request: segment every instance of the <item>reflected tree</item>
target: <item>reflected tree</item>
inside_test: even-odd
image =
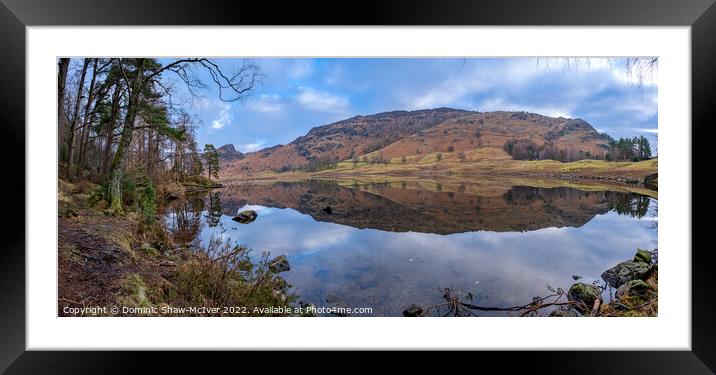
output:
[[[220,192],[213,192],[209,194],[209,204],[207,218],[207,225],[210,227],[216,227],[219,223],[222,215],[221,208]]]
[[[199,234],[201,227],[201,213],[204,207],[204,203],[202,199],[195,198],[176,202],[175,204],[169,207],[170,216],[172,220],[169,224],[169,231],[171,232],[173,240],[177,243],[186,246],[194,242]]]
[[[632,193],[628,194],[615,192],[608,192],[606,195],[607,201],[610,209],[615,211],[621,215],[627,215],[639,218],[646,216],[651,200],[648,196],[641,195]]]

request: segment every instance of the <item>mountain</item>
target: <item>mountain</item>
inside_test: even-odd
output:
[[[281,168],[287,166],[299,166],[307,164],[310,160],[323,159],[340,161],[377,150],[389,144],[450,119],[460,117],[470,113],[469,111],[444,108],[413,111],[394,111],[365,116],[357,116],[338,122],[313,128],[306,134],[285,145],[278,145],[247,154],[242,160],[225,164],[224,173],[241,174]]]
[[[522,148],[530,147],[542,150],[547,149],[556,155],[574,154],[591,157],[604,155],[612,138],[595,130],[592,126],[582,119],[555,118],[527,112],[477,112],[447,108],[411,111],[394,111],[365,116],[357,116],[338,122],[313,128],[306,134],[285,145],[279,145],[246,154],[240,159],[223,159],[222,176],[248,175],[268,170],[285,171],[314,163],[329,163],[357,158],[361,160],[378,157],[391,159],[404,157],[408,160],[418,161],[428,155],[439,153],[448,153],[447,157],[455,158],[461,153],[470,153],[483,148],[489,148],[490,154],[510,158],[506,150],[506,143],[520,139]]]
[[[526,140],[539,147],[548,143],[558,150],[569,150],[580,151],[595,156],[602,154],[606,151],[612,138],[595,130],[590,124],[581,119],[554,118],[526,112],[489,112],[485,113],[475,113],[449,120],[428,129],[423,130],[389,145],[379,151],[384,157],[388,158],[444,152],[459,153],[481,148],[504,149],[506,142],[517,139]]]
[[[244,158],[244,154],[237,150],[235,148],[232,144],[227,144],[216,149],[219,156],[220,161],[227,161],[240,159]]]

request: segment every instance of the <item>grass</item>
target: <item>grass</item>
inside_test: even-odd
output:
[[[291,172],[287,173],[262,172],[251,177],[254,179],[292,179],[330,177],[368,177],[376,175],[386,176],[387,180],[394,176],[414,176],[431,175],[436,177],[448,175],[483,176],[491,175],[496,176],[523,176],[553,178],[588,178],[627,181],[641,181],[647,175],[658,172],[658,159],[654,159],[636,162],[610,162],[602,160],[582,160],[568,163],[551,160],[528,161],[512,159],[501,150],[492,148],[480,148],[465,152],[465,161],[458,160],[456,153],[445,152],[408,156],[404,164],[400,158],[392,158],[388,164],[364,162],[361,157],[358,162],[344,161],[337,163],[337,167],[312,173]],[[372,154],[368,154],[369,161]],[[441,154],[441,161],[437,155]]]
[[[357,187],[379,183],[398,187],[404,183],[421,183],[423,188],[430,190],[439,183],[443,191],[457,191],[464,188],[466,184],[479,190],[493,190],[497,187],[526,186],[547,188],[568,187],[586,191],[601,191],[605,190],[637,193],[658,199],[658,192],[644,187],[640,184],[629,184],[618,182],[617,178],[634,178],[656,172],[658,165],[656,159],[638,162],[615,163],[606,161],[586,160],[569,163],[563,163],[555,161],[523,161],[511,160],[500,162],[473,162],[474,165],[465,166],[470,162],[447,161],[444,159],[442,163],[429,163],[421,165],[406,163],[372,164],[361,162],[354,166],[352,162],[340,162],[334,169],[313,173],[264,174],[260,176],[252,176],[252,182],[265,181],[269,183],[277,180],[298,181],[310,179],[336,181],[339,185],[347,187]],[[571,173],[585,178],[570,178]],[[612,178],[595,178],[610,176]]]
[[[94,301],[99,306],[115,306],[132,308],[234,306],[258,307],[283,306],[292,304],[296,297],[289,291],[290,285],[281,277],[268,269],[268,254],[263,255],[260,261],[253,261],[248,257],[249,249],[213,239],[206,248],[177,248],[166,235],[162,220],[157,220],[150,226],[144,223],[141,213],[128,210],[126,215],[119,217],[105,215],[90,198],[90,193],[97,186],[76,184],[60,180],[58,193],[59,213],[59,258],[60,294],[57,302],[61,310],[63,306],[80,307],[87,301]],[[249,312],[238,316],[268,315],[269,312]],[[63,216],[62,208],[72,210],[74,215]],[[169,313],[168,315],[197,315],[192,313],[181,314]],[[145,314],[145,312],[127,314],[133,316]],[[222,310],[211,315],[223,315]]]

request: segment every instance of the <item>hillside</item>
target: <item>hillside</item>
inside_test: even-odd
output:
[[[538,149],[553,155],[550,159],[573,160],[588,158],[604,158],[612,138],[595,130],[592,126],[582,119],[555,118],[527,112],[474,112],[444,108],[414,111],[397,111],[356,117],[311,129],[307,134],[286,145],[279,145],[246,154],[241,159],[222,157],[222,179],[245,176],[253,176],[270,172],[287,172],[299,167],[322,166],[341,161],[354,160],[356,165],[383,160],[392,164],[414,164],[419,165],[459,160],[463,162],[489,159],[495,161],[504,161],[513,159],[505,149],[506,143],[518,140],[522,143],[514,148]]]
[[[577,119],[553,118],[536,114],[521,112],[490,112],[488,113],[477,113],[446,121],[436,126],[419,132],[391,144],[377,152],[388,158],[415,156],[420,158],[424,155],[439,152],[457,153],[466,152],[480,148],[491,148],[502,150],[509,139],[531,140],[538,147],[550,142],[557,150],[569,150],[597,155],[604,154],[612,137],[597,132],[593,127],[583,120]]]
[[[300,166],[308,164],[310,160],[322,159],[336,161],[345,160],[377,150],[401,139],[444,122],[450,119],[459,117],[472,113],[462,110],[440,108],[435,109],[412,111],[394,111],[365,116],[357,116],[338,122],[313,128],[306,134],[285,145],[279,145],[263,149],[256,152],[246,153],[242,160],[230,160],[222,158],[224,175],[243,175],[290,166]]]

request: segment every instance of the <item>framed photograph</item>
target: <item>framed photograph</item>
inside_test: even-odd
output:
[[[489,360],[497,349],[524,371],[688,373],[712,373],[716,366],[711,296],[714,262],[703,235],[712,203],[708,175],[711,110],[715,107],[716,10],[712,1],[608,2],[589,4],[559,1],[541,4],[458,2],[404,6],[381,4],[322,19],[308,7],[290,6],[277,17],[267,5],[244,2],[221,4],[50,2],[4,2],[0,9],[5,63],[1,65],[4,133],[14,147],[4,147],[10,211],[6,235],[2,265],[0,367],[12,374],[148,370],[129,350],[471,350]],[[367,366],[361,355],[343,355],[354,369]],[[108,351],[87,364],[81,357],[97,350]]]

